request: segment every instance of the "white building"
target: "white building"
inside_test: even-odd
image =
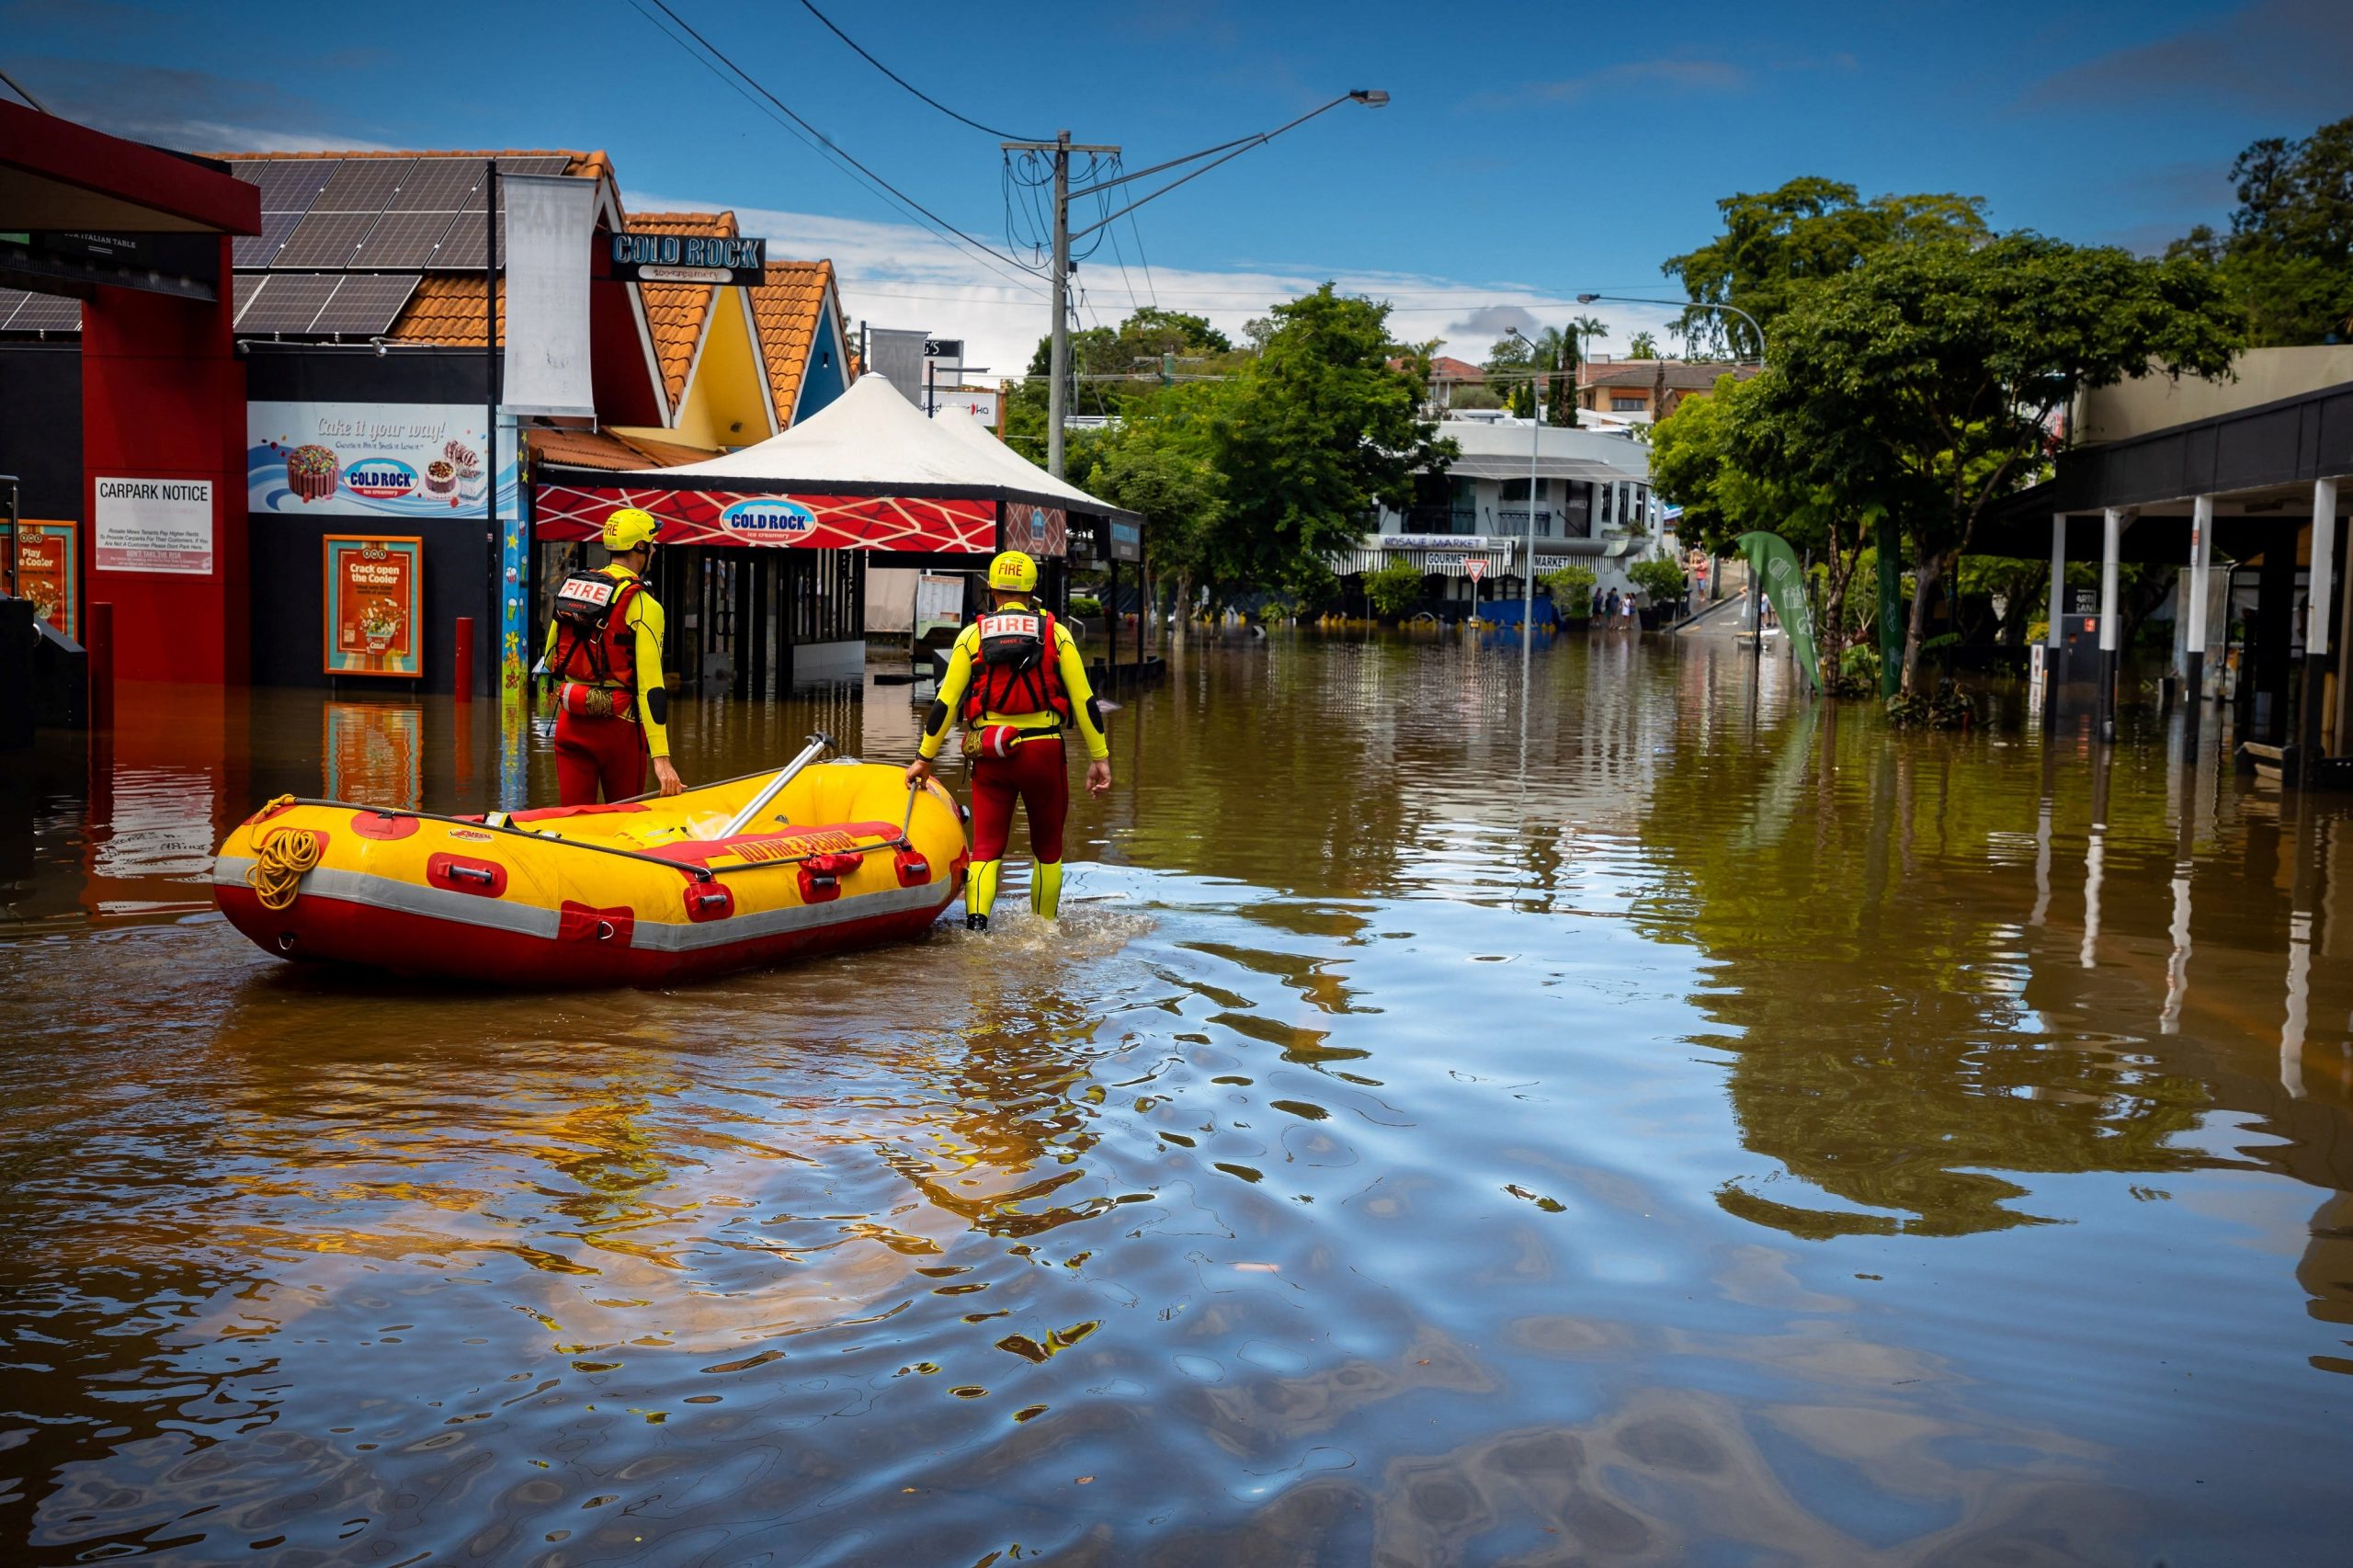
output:
[[[1377,533],[1364,536],[1359,549],[1334,564],[1342,577],[1374,569],[1402,555],[1424,569],[1431,598],[1462,602],[1519,598],[1530,523],[1530,475],[1534,478],[1533,527],[1536,573],[1540,576],[1574,562],[1595,571],[1599,593],[1632,591],[1624,569],[1639,559],[1676,549],[1649,486],[1649,447],[1623,433],[1586,428],[1538,427],[1497,412],[1477,411],[1449,416],[1438,427],[1461,450],[1445,473],[1419,473],[1415,504],[1404,512],[1381,508]],[[1471,575],[1474,561],[1483,568],[1478,581]]]

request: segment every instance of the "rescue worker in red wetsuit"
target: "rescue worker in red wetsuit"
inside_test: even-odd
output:
[[[929,777],[951,722],[961,718],[972,781],[972,858],[966,889],[967,929],[987,930],[1017,797],[1026,805],[1035,865],[1031,886],[1032,912],[1049,920],[1058,915],[1069,787],[1062,730],[1074,724],[1090,754],[1086,785],[1097,797],[1110,790],[1111,775],[1102,716],[1072,635],[1053,616],[1030,605],[1038,581],[1037,565],[1026,552],[1007,551],[995,557],[987,575],[995,608],[961,632],[907,777],[911,784]]]
[[[642,584],[660,524],[642,508],[620,508],[607,518],[600,540],[613,558],[601,569],[574,571],[559,586],[544,653],[544,666],[558,685],[554,746],[561,805],[593,804],[625,800],[642,793],[644,765],[649,755],[663,795],[676,795],[684,787],[670,759],[665,727],[667,694],[660,667],[665,624],[664,610]]]

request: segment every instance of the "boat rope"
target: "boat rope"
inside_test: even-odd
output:
[[[289,907],[298,895],[300,878],[318,864],[321,855],[320,840],[306,829],[280,828],[261,841],[256,863],[248,870],[245,878],[264,907],[274,911]]]

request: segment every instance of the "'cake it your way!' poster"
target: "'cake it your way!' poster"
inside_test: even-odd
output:
[[[483,428],[484,408],[466,405],[255,402],[248,403],[248,485],[250,512],[289,515],[358,516],[416,521],[436,517],[483,517],[493,466]],[[512,449],[497,454],[498,514],[507,520],[517,517],[517,474]]]

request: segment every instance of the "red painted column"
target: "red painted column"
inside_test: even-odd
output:
[[[471,701],[473,696],[475,652],[474,622],[472,618],[460,616],[454,619],[455,643],[453,671],[453,697],[460,704]]]
[[[249,675],[250,619],[244,459],[246,444],[245,376],[232,337],[231,241],[220,240],[221,300],[210,303],[104,287],[83,308],[84,528],[80,531],[88,597],[117,606],[115,671],[118,678],[243,685]],[[199,575],[99,566],[97,482],[103,478],[210,482],[212,488],[211,570]]]

